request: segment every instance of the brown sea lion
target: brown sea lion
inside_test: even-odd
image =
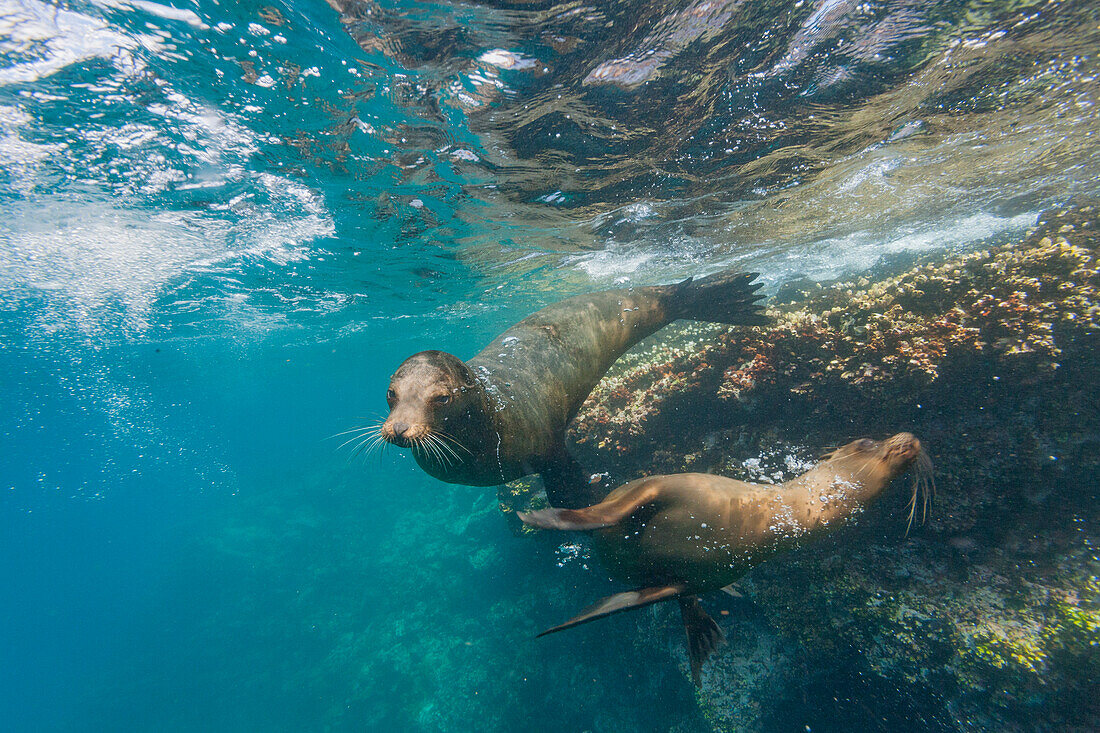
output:
[[[696,595],[725,587],[768,558],[801,545],[859,514],[898,474],[915,465],[909,521],[915,516],[918,500],[922,501],[922,520],[932,491],[931,464],[914,435],[902,432],[884,441],[858,440],[833,451],[811,470],[780,485],[755,485],[715,475],[694,473],[655,476],[632,481],[612,491],[601,503],[582,509],[551,508],[518,515],[525,523],[546,529],[595,530],[595,548],[604,566],[617,578],[637,588],[602,599],[566,622],[541,633],[539,637],[615,613],[677,597],[686,629],[693,680],[699,685],[701,665],[725,635],[700,606]]]
[[[390,414],[380,428],[380,439],[410,449],[419,465],[432,476],[447,482],[481,486],[498,485],[532,473],[540,473],[552,506],[581,507],[597,502],[602,494],[565,449],[565,429],[583,402],[614,361],[635,343],[678,318],[736,324],[763,323],[758,307],[756,274],[724,272],[671,285],[604,291],[576,296],[542,309],[508,329],[468,362],[441,351],[423,351],[408,358],[392,376],[387,396]]]

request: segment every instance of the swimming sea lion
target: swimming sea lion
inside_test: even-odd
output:
[[[410,449],[419,465],[432,476],[447,482],[481,486],[498,485],[531,473],[540,473],[552,506],[583,507],[599,501],[598,489],[565,450],[565,429],[583,402],[614,361],[635,343],[678,318],[736,324],[758,324],[765,321],[759,312],[756,275],[724,271],[698,280],[690,279],[677,284],[604,291],[576,296],[542,309],[507,330],[467,363],[443,351],[423,351],[408,358],[392,376],[387,396],[390,414],[380,428],[380,439]]]
[[[915,436],[902,432],[884,441],[857,440],[832,452],[810,471],[780,485],[755,485],[715,475],[694,473],[654,476],[629,482],[611,492],[602,503],[583,509],[550,509],[518,514],[525,523],[546,529],[595,530],[595,550],[612,575],[638,589],[606,597],[566,622],[539,634],[546,635],[614,613],[677,597],[687,633],[692,676],[698,686],[702,664],[725,635],[699,605],[696,595],[725,587],[774,554],[794,548],[838,526],[864,509],[898,474],[915,464],[909,522],[915,516],[918,498],[923,501],[922,518],[927,511],[931,488],[931,464]]]

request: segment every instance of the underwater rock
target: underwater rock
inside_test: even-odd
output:
[[[692,324],[626,355],[591,395],[571,428],[574,449],[588,469],[612,469],[618,479],[686,470],[711,471],[749,480],[785,480],[818,448],[903,429],[921,434],[936,464],[939,499],[926,524],[904,538],[904,492],[895,492],[851,530],[752,571],[741,588],[759,614],[743,631],[736,614],[720,618],[732,643],[718,654],[698,696],[701,711],[713,730],[844,730],[853,728],[947,730],[1094,730],[1100,727],[1100,593],[1096,522],[1100,515],[1100,351],[1099,208],[1081,205],[1045,213],[1022,241],[929,260],[893,277],[831,285],[797,302],[773,305],[771,326],[724,330]],[[509,506],[522,506],[530,497],[520,487],[501,498]]]
[[[1024,241],[928,264],[875,283],[838,283],[800,303],[774,306],[768,312],[775,325],[749,329],[728,329],[717,336],[699,337],[708,326],[682,327],[680,340],[651,345],[640,360],[625,355],[593,392],[574,422],[572,435],[579,448],[608,451],[626,467],[668,441],[658,424],[676,420],[676,413],[690,412],[695,436],[736,425],[773,426],[791,434],[814,435],[824,429],[824,437],[841,442],[834,432],[840,423],[861,432],[878,427],[867,421],[885,414],[875,402],[892,401],[887,416],[895,422],[929,408],[922,400],[935,397],[956,380],[1002,387],[1010,383],[1065,382],[1057,372],[1069,356],[1087,358],[1100,327],[1100,299],[1095,226],[1075,225],[1064,219],[1079,211],[1051,215]]]

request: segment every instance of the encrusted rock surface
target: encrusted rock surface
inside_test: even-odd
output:
[[[591,396],[572,428],[575,451],[587,466],[612,470],[618,481],[654,472],[709,471],[757,481],[778,481],[800,472],[818,450],[856,438],[910,430],[921,438],[937,465],[938,498],[928,522],[904,537],[904,491],[893,491],[854,527],[758,568],[739,584],[744,600],[710,599],[731,641],[706,669],[698,703],[713,730],[1048,730],[1100,730],[1100,586],[1096,548],[1100,501],[1100,270],[1097,207],[1082,205],[1044,214],[1035,230],[1018,242],[930,261],[890,278],[839,284],[770,310],[773,326],[731,329],[691,324],[658,334],[658,340],[624,358]],[[514,506],[530,498],[521,487],[503,503]]]

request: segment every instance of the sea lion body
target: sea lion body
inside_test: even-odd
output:
[[[689,634],[693,675],[697,678],[703,660],[722,637],[717,625],[699,607],[694,596],[727,586],[770,557],[797,547],[845,523],[878,497],[894,477],[916,463],[911,519],[922,488],[927,502],[929,464],[916,437],[903,432],[884,441],[859,440],[838,449],[808,472],[779,485],[755,485],[715,475],[694,473],[655,476],[633,481],[613,490],[600,504],[577,510],[553,508],[519,515],[525,523],[549,529],[593,530],[597,556],[612,575],[638,589],[604,599],[563,624],[543,633],[551,633],[613,613],[678,597]]]
[[[384,440],[411,448],[421,468],[442,481],[472,485],[497,485],[531,473],[541,473],[552,506],[585,507],[598,499],[585,474],[565,450],[565,430],[585,399],[613,363],[633,345],[679,317],[733,323],[761,323],[752,274],[722,272],[704,279],[671,285],[604,291],[576,296],[544,308],[505,331],[468,362],[441,351],[420,352],[407,359],[392,376],[387,399],[392,410],[380,429]]]
[[[779,531],[781,524],[772,521],[772,517],[809,513],[791,505],[808,503],[803,496],[784,496],[780,487],[758,486],[710,474],[688,473],[669,476],[655,476],[642,480],[638,486],[626,485],[615,490],[607,498],[631,500],[631,496],[656,484],[659,494],[650,512],[639,511],[612,527],[595,531],[594,542],[599,559],[620,581],[644,587],[674,583],[684,584],[684,593],[702,593],[729,585],[769,555],[782,551],[781,544],[792,544],[795,536]]]
[[[622,581],[645,586],[676,582],[684,585],[686,594],[703,593],[730,585],[766,558],[787,551],[831,529],[858,514],[871,499],[875,486],[858,485],[827,460],[807,473],[780,485],[756,485],[712,474],[690,473],[652,477],[617,488],[606,499],[632,500],[631,496],[644,493],[650,484],[656,484],[659,493],[651,512],[639,511],[615,526],[595,532],[595,544],[602,561]]]

